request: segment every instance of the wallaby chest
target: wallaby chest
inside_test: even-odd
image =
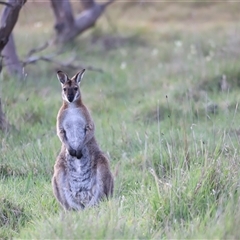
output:
[[[71,146],[76,149],[83,141],[85,136],[86,122],[86,120],[80,108],[72,107],[69,108],[64,110],[63,114],[64,114],[63,118],[62,125],[63,128],[66,133],[66,136]]]

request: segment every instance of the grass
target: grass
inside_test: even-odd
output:
[[[42,62],[26,68],[27,76],[23,82],[10,78],[3,69],[0,81],[0,92],[7,118],[13,127],[10,132],[0,134],[0,238],[63,239],[192,239],[200,238],[209,239],[239,239],[240,208],[239,177],[240,173],[239,158],[239,142],[240,132],[238,120],[240,116],[239,109],[240,64],[239,3],[214,3],[194,1],[190,3],[152,3],[133,1],[129,3],[115,3],[99,21],[95,28],[79,37],[72,46],[66,46],[66,53],[58,57],[60,61],[66,61],[75,55],[80,65],[90,65],[103,69],[103,73],[87,71],[81,84],[83,99],[91,111],[96,125],[96,137],[101,147],[110,157],[112,170],[115,174],[115,186],[114,197],[108,201],[102,202],[98,207],[78,212],[64,213],[54,198],[51,187],[51,179],[55,160],[61,146],[55,131],[56,116],[61,104],[60,86],[55,74],[57,66]],[[52,35],[52,14],[50,9],[46,10],[46,3],[29,3],[25,6],[15,29],[15,37],[20,56],[24,57],[31,46],[39,45]],[[41,15],[36,13],[36,6]],[[69,71],[69,75],[76,73]]]

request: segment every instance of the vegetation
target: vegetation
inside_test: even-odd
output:
[[[190,3],[140,3],[139,1],[129,3],[114,3],[94,29],[78,38],[72,46],[65,46],[67,52],[59,56],[60,60],[68,59],[76,54],[83,64],[103,69],[103,73],[92,71],[87,71],[82,83],[82,92],[85,103],[92,112],[96,127],[96,136],[103,150],[109,154],[111,161],[111,167],[115,175],[115,191],[113,199],[101,203],[99,207],[77,212],[64,213],[54,198],[51,187],[51,180],[55,159],[60,149],[60,144],[55,131],[56,116],[61,103],[61,96],[59,83],[56,77],[56,67],[48,63],[40,62],[25,69],[27,76],[23,82],[8,77],[4,71],[0,79],[1,94],[7,119],[13,127],[9,132],[1,133],[0,176],[0,238],[63,239],[176,239],[180,238],[189,239],[238,239],[240,234],[240,194],[239,190],[240,162],[239,92],[240,82],[240,27],[239,4],[229,2],[213,3],[194,1]],[[22,57],[30,47],[44,42],[52,33],[51,9],[46,10],[46,3],[33,3],[26,4],[22,10],[20,19],[15,29],[15,38]],[[68,71],[69,75],[76,73]]]

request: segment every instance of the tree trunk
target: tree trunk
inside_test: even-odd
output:
[[[18,19],[19,11],[26,1],[27,0],[10,0],[6,3],[4,3],[5,7],[2,13],[1,21],[0,26],[0,55],[4,49],[5,54],[4,61],[6,61],[9,63],[13,63],[16,61],[20,62],[19,61],[16,54],[16,51],[14,43],[13,36],[11,36],[11,33]],[[4,113],[2,109],[1,97],[0,100],[0,129],[1,131],[5,131],[9,129],[10,125],[7,121]],[[12,74],[16,74],[16,70],[13,70]],[[2,66],[0,66],[0,73],[2,69]],[[12,57],[16,57],[14,58],[10,61]],[[17,74],[19,73],[18,71]]]
[[[23,77],[23,73],[22,69],[23,69],[22,65],[19,59],[17,54],[13,36],[13,34],[12,33],[9,37],[8,43],[7,43],[2,52],[3,57],[5,66],[6,66],[8,73],[10,73],[12,75],[16,76],[21,79]]]
[[[51,3],[54,12],[55,20],[55,25],[54,27],[57,32],[58,35],[67,35],[71,28],[74,24],[74,19],[72,10],[71,5],[68,0],[52,0]]]
[[[51,0],[51,4],[53,9],[56,21],[55,25],[56,35],[55,42],[63,44],[71,41],[77,36],[86,30],[94,26],[97,20],[102,14],[107,6],[115,0],[109,0],[108,2],[100,4],[95,2],[94,0],[81,0],[81,3],[84,9],[82,13],[80,13],[75,19],[73,14],[69,0]]]
[[[14,27],[18,19],[19,13],[23,5],[25,4],[26,0],[8,0],[7,5],[4,7],[1,18],[0,31],[0,53],[4,53],[4,63],[8,66],[8,70],[11,75],[16,75],[19,77],[23,76],[22,75],[22,67],[20,62],[17,56],[16,50],[13,37],[11,34]]]

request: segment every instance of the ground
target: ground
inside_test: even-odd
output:
[[[239,125],[240,77],[240,3],[228,1],[224,2],[212,1],[164,2],[132,1],[114,3],[101,18],[93,29],[78,37],[72,45],[63,47],[65,53],[58,56],[57,60],[63,62],[75,58],[75,62],[80,66],[93,66],[103,72],[87,70],[81,84],[83,100],[91,111],[96,127],[96,137],[101,147],[109,156],[111,168],[115,175],[115,189],[113,198],[102,203],[98,207],[79,212],[64,213],[54,198],[51,187],[51,179],[55,160],[60,148],[60,142],[56,135],[55,126],[57,112],[61,105],[61,87],[56,76],[57,65],[43,62],[27,66],[25,70],[26,78],[21,82],[8,76],[4,68],[0,78],[0,92],[6,117],[13,127],[8,133],[1,133],[0,176],[0,238],[75,239],[171,239],[175,238],[194,239],[198,238],[211,239],[238,239],[240,234],[239,226],[240,222],[239,163],[240,154],[239,147],[240,129]],[[28,2],[21,12],[19,21],[14,31],[16,43],[20,58],[24,59],[29,50],[42,44],[54,35],[53,27],[54,21],[49,3]],[[57,51],[57,47],[52,47],[39,54],[51,54]],[[74,3],[76,13],[80,8],[78,4]],[[68,70],[69,75],[76,74],[74,70]]]

